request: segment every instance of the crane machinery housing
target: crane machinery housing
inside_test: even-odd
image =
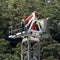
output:
[[[13,27],[14,26],[10,27],[9,35],[8,38],[12,38],[13,39],[18,38],[22,36],[30,33],[35,34],[43,34],[41,33],[46,32],[47,21],[48,19],[47,18],[38,20],[37,18],[37,14],[38,15],[36,11],[33,12],[26,18],[22,20],[22,24],[24,24],[24,26],[18,29],[22,29],[16,33],[16,31],[13,35],[12,33],[14,32]]]

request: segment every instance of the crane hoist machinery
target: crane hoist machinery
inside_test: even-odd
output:
[[[44,32],[45,34],[46,30],[47,22],[48,18],[43,19],[39,19],[38,21],[37,15],[38,17],[38,13],[36,11],[32,12],[29,16],[24,19],[22,19],[21,25],[23,26],[20,28],[21,30],[14,34],[12,34],[13,32],[12,33],[13,29],[11,28],[9,33],[11,34],[7,37],[9,38],[13,38],[14,39],[19,37],[30,33],[35,34],[42,34]],[[12,27],[13,27],[13,26],[12,25]]]

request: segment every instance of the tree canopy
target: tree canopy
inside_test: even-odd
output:
[[[42,59],[49,60],[59,60],[60,58],[60,50],[59,46],[60,48],[60,43],[57,42],[60,42],[60,24],[59,26],[60,18],[60,0],[0,0],[0,60],[20,60],[20,55],[21,57],[20,50],[20,45],[22,44],[18,43],[16,46],[16,48],[12,48],[10,45],[10,42],[4,39],[4,35],[6,32],[7,29],[8,31],[7,26],[8,28],[11,24],[11,21],[13,25],[18,24],[16,23],[21,23],[21,19],[22,20],[24,15],[28,16],[28,15],[34,11],[37,11],[39,14],[39,18],[38,16],[39,19],[43,18],[47,18],[48,16],[49,19],[48,24],[48,28],[47,26],[48,30],[48,31],[51,36],[51,38],[41,40],[41,59],[44,60]]]

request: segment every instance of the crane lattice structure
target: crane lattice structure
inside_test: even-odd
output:
[[[30,35],[29,35],[25,37],[24,37],[21,44],[21,60],[40,60],[40,41],[38,37]]]

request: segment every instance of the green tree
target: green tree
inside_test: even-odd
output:
[[[10,46],[9,42],[3,39],[0,39],[0,54],[5,53],[7,53],[10,47]]]

